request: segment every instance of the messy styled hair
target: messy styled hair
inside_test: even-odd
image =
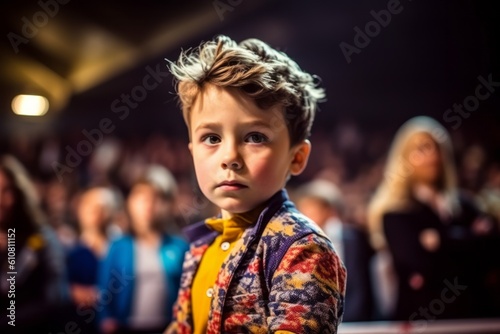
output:
[[[177,81],[177,90],[185,122],[189,127],[189,114],[197,96],[206,83],[225,88],[237,88],[253,99],[259,108],[264,109],[278,105],[282,106],[292,145],[297,144],[309,136],[317,108],[317,103],[322,101],[325,96],[324,89],[318,87],[318,81],[316,77],[301,70],[297,63],[283,53],[272,48],[267,44],[257,39],[247,39],[238,44],[227,36],[220,35],[210,41],[201,43],[199,47],[182,52],[176,63],[170,62],[170,70]]]

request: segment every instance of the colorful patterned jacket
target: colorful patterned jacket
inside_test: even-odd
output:
[[[246,230],[222,266],[216,280],[207,329],[207,333],[273,333],[281,330],[296,333],[336,333],[343,314],[346,274],[345,268],[335,251],[331,242],[315,224],[297,211],[292,202],[288,200],[286,191],[282,190],[272,197],[254,225]],[[174,333],[187,334],[192,332],[192,318],[191,287],[196,271],[204,252],[218,234],[207,228],[203,221],[191,226],[185,231],[191,242],[190,251],[186,253],[178,298],[174,310],[174,320],[165,333]]]

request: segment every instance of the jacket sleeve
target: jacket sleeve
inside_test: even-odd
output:
[[[269,296],[269,305],[270,314],[268,318],[269,330],[273,333],[281,331],[286,331],[294,333],[336,333],[342,318],[345,292],[346,270],[335,252],[331,243],[328,239],[316,234],[309,234],[293,243],[283,257],[272,278]]]

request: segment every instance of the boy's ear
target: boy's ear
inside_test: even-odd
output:
[[[310,141],[306,139],[293,147],[292,149],[293,155],[290,167],[290,171],[291,175],[300,175],[307,165],[308,160],[311,150],[311,145]]]

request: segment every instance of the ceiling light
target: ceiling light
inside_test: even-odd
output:
[[[31,116],[41,116],[47,113],[49,107],[49,103],[48,99],[42,96],[36,95],[17,95],[12,101],[12,109],[14,113],[18,115]]]

